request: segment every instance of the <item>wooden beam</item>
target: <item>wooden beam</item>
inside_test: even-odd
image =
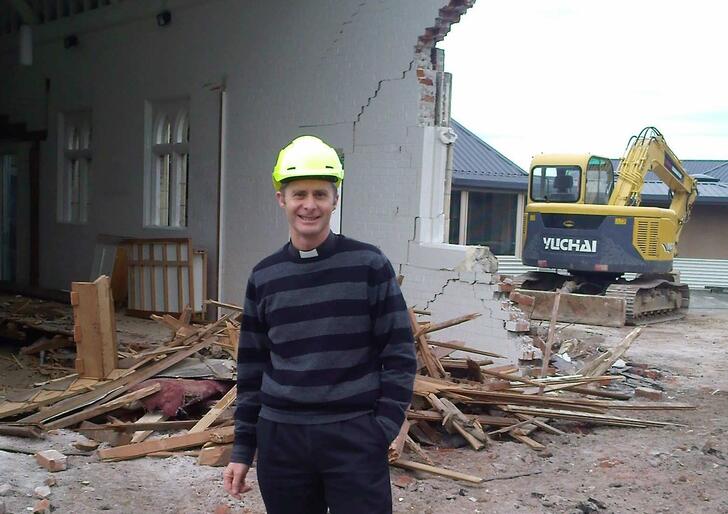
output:
[[[195,433],[204,431],[236,400],[237,394],[237,386],[233,386],[199,421],[196,425],[189,430],[189,433]]]
[[[411,470],[422,471],[458,480],[468,481],[474,483],[480,483],[485,480],[481,477],[475,476],[429,465],[401,459],[391,464],[393,466]]]
[[[208,347],[214,342],[215,337],[207,337],[227,320],[229,316],[225,316],[194,335],[177,342],[182,345],[195,339],[204,339],[184,350],[178,352],[144,368],[107,383],[91,391],[57,403],[49,408],[20,420],[25,423],[40,423],[63,414],[93,403],[103,398],[112,399],[124,394],[128,389],[156,375],[199,351]]]
[[[471,353],[492,357],[497,358],[507,358],[503,356],[495,353],[494,353],[470,347],[466,346],[463,342],[459,341],[439,342],[440,341],[427,340],[430,345],[442,347],[461,351]]]
[[[562,295],[557,322],[575,323],[613,327],[621,327],[625,325],[626,319],[626,304],[624,299],[601,296],[567,293]],[[532,310],[529,314],[530,319],[539,320],[549,320],[557,292],[516,289],[517,293],[534,297],[535,301]]]
[[[157,383],[136,391],[127,394],[100,405],[86,409],[77,413],[43,425],[47,430],[63,428],[73,425],[119,408],[132,402],[158,392],[161,388],[161,384]]]
[[[225,444],[233,442],[234,436],[234,426],[209,430],[192,434],[187,434],[122,446],[114,448],[107,448],[99,450],[98,454],[101,459],[107,461],[111,461],[126,460],[144,456],[150,453],[165,451],[172,451],[201,446],[208,442],[212,442],[220,444]]]

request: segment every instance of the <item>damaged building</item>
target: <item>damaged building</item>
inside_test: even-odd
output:
[[[302,132],[322,137],[339,150],[347,172],[334,229],[346,235],[379,245],[404,278],[403,288],[409,303],[445,317],[468,310],[485,314],[471,328],[479,343],[515,357],[504,326],[507,317],[494,297],[497,265],[487,250],[445,244],[450,195],[449,156],[455,136],[449,125],[450,76],[443,71],[444,53],[435,46],[474,2],[467,0],[401,1],[335,1],[252,3],[187,0],[167,1],[7,2],[0,13],[1,57],[7,78],[0,86],[0,149],[2,153],[4,226],[2,280],[18,290],[68,290],[72,281],[95,279],[108,259],[108,249],[128,240],[190,240],[190,250],[204,254],[191,277],[197,291],[190,296],[201,313],[203,296],[233,303],[241,302],[243,281],[254,264],[286,241],[286,224],[272,198],[269,174],[277,149]],[[127,284],[141,311],[179,312],[182,302],[138,302],[143,284]]]

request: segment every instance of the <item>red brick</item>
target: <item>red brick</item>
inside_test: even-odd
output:
[[[62,471],[67,468],[67,457],[61,453],[55,450],[45,450],[35,454],[36,461],[43,467],[52,472]]]
[[[33,514],[51,514],[51,507],[49,499],[43,499],[38,501],[35,505],[33,510]]]
[[[635,396],[647,398],[651,400],[655,400],[658,401],[663,399],[663,392],[654,389],[643,387],[635,388]]]
[[[402,488],[406,488],[415,482],[415,479],[408,475],[404,474],[399,476],[393,480],[393,485]]]

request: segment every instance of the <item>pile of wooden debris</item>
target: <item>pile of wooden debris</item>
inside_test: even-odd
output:
[[[86,437],[77,446],[84,452],[97,450],[102,461],[122,460],[145,456],[196,455],[200,464],[221,466],[228,462],[233,441],[234,366],[237,350],[240,307],[208,301],[231,312],[212,323],[191,325],[188,311],[177,318],[168,315],[152,317],[172,330],[174,336],[159,346],[141,351],[118,352],[115,338],[113,306],[106,281],[100,280],[73,288],[74,335],[77,345],[76,374],[44,382],[33,389],[11,392],[0,405],[0,420],[0,434],[27,437],[43,437],[47,430],[72,427]],[[540,452],[546,447],[531,437],[536,429],[565,436],[559,425],[563,421],[631,427],[665,426],[670,423],[615,415],[611,411],[693,408],[683,403],[642,402],[626,401],[633,396],[609,387],[614,382],[625,381],[625,374],[607,374],[638,336],[641,328],[634,329],[619,345],[584,362],[576,373],[560,374],[550,361],[564,358],[565,352],[551,352],[555,345],[555,323],[551,323],[547,340],[540,344],[543,356],[541,369],[530,375],[516,365],[494,366],[494,359],[502,356],[455,341],[435,341],[431,334],[475,318],[477,313],[438,323],[418,321],[416,316],[429,314],[411,309],[410,313],[420,369],[407,419],[388,453],[393,466],[424,471],[479,483],[485,479],[435,467],[423,447],[462,443],[478,451],[487,447],[495,438],[510,437]],[[164,437],[149,438],[164,432],[172,432]],[[411,459],[402,458],[406,450],[412,455]],[[139,417],[140,406],[147,412]]]

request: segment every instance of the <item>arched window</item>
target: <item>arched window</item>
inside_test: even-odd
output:
[[[88,185],[92,159],[91,146],[91,111],[80,111],[62,114],[61,132],[60,137],[63,142],[60,170],[60,184],[59,221],[69,223],[87,223],[89,203]]]
[[[187,226],[187,214],[189,158],[189,140],[188,101],[178,101],[176,102],[160,102],[151,104],[152,119],[151,150],[148,167],[149,171],[147,183],[148,191],[146,196],[148,200],[146,222],[147,226],[183,227]]]

